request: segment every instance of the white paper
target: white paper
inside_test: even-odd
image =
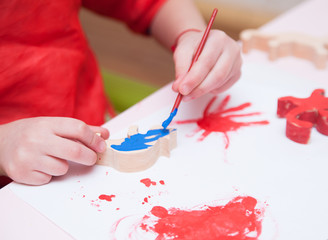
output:
[[[33,187],[16,184],[10,184],[11,190],[76,239],[155,239],[156,235],[140,231],[135,236],[129,236],[129,228],[150,211],[153,206],[174,207],[186,209],[202,205],[225,203],[237,196],[251,196],[266,205],[262,233],[259,239],[324,239],[328,239],[328,154],[328,137],[323,135],[312,129],[311,137],[308,144],[298,144],[288,139],[285,135],[286,120],[276,117],[278,97],[291,96],[303,98],[309,97],[315,88],[324,88],[328,96],[328,77],[326,82],[296,77],[270,66],[257,64],[244,64],[242,77],[240,81],[228,91],[218,96],[215,106],[227,95],[232,96],[227,107],[234,107],[250,101],[252,106],[236,113],[262,112],[260,115],[236,118],[237,122],[269,120],[269,125],[257,125],[242,127],[234,132],[228,132],[230,142],[229,147],[225,149],[224,135],[220,133],[212,133],[202,141],[197,140],[202,132],[189,136],[197,128],[197,124],[170,125],[178,130],[178,147],[172,151],[170,158],[160,157],[154,166],[142,172],[134,173],[121,173],[111,168],[102,166],[86,167],[72,164],[69,173],[65,176],[56,178],[50,183],[44,186]],[[192,102],[182,103],[174,120],[200,119],[211,96],[206,96]],[[139,125],[140,132],[145,132],[154,125],[160,125],[168,116],[171,104],[138,121],[130,123]],[[139,181],[145,177],[157,182],[156,186],[147,187]],[[111,202],[97,199],[102,194],[115,195]],[[125,137],[128,127],[125,128],[110,137],[116,138]],[[118,227],[114,235],[111,231],[117,221],[128,216]],[[159,180],[164,180],[165,184],[160,185]],[[143,201],[146,196],[149,203]]]

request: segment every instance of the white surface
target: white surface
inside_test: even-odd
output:
[[[300,3],[305,0],[287,0],[289,1],[283,0],[232,0],[196,0],[194,1],[203,2],[208,2],[219,5],[220,7],[220,4],[225,4],[249,9],[260,10],[267,12],[280,13],[289,9]]]
[[[261,115],[237,118],[236,121],[255,121],[268,120],[271,124],[243,127],[236,132],[229,132],[230,144],[228,150],[224,149],[223,133],[213,133],[201,142],[197,141],[199,134],[192,137],[186,136],[196,129],[196,124],[172,125],[178,129],[178,147],[172,151],[171,158],[160,157],[153,167],[145,171],[137,173],[120,173],[104,166],[86,167],[72,165],[70,172],[64,177],[57,178],[46,186],[30,187],[17,184],[9,185],[12,191],[76,239],[112,239],[111,230],[114,223],[125,216],[133,216],[130,221],[136,220],[147,214],[153,206],[189,208],[196,206],[231,200],[234,196],[245,195],[254,197],[261,203],[267,204],[263,225],[263,231],[260,239],[328,239],[328,176],[327,172],[328,166],[328,138],[313,129],[309,144],[305,145],[295,143],[285,137],[285,119],[278,119],[276,115],[277,99],[283,96],[308,97],[315,88],[324,88],[328,94],[328,81],[304,78],[278,70],[273,66],[258,64],[244,64],[242,79],[230,90],[219,97],[217,103],[227,94],[232,95],[228,107],[234,107],[249,101],[253,104],[239,113],[261,112]],[[113,138],[124,137],[129,126],[135,124],[140,125],[140,132],[146,131],[154,125],[160,125],[167,117],[171,107],[170,103],[167,107],[161,108],[137,122],[129,122],[125,128],[113,134]],[[189,103],[182,103],[175,120],[195,119],[202,115],[204,108],[211,97],[207,96]],[[123,224],[116,234],[117,239],[128,239],[128,231]],[[96,200],[100,194],[116,195],[112,202]],[[149,178],[158,184],[149,188],[138,181],[144,178]],[[148,203],[142,204],[143,198],[151,195]],[[159,185],[158,180],[164,180],[166,185]],[[146,235],[152,240],[156,236]],[[139,239],[146,239],[144,234]],[[110,121],[106,126],[111,126]]]

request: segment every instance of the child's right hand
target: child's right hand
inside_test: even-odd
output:
[[[109,138],[109,131],[103,127],[90,126],[81,121],[72,118],[50,117],[38,117],[19,120],[6,124],[0,126],[0,175],[5,175],[17,182],[33,185],[40,185],[48,183],[53,176],[57,176],[64,175],[68,170],[68,161],[70,161],[90,166],[95,164],[97,159],[97,153],[105,152],[106,148],[105,139]],[[96,135],[100,132],[101,136]]]

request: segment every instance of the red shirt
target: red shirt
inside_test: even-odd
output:
[[[94,56],[88,44],[80,24],[78,16],[81,5],[100,13],[126,22],[131,29],[137,32],[145,33],[154,15],[165,0],[48,0],[1,0],[0,5],[0,124],[10,122],[18,119],[39,116],[62,116],[80,119],[89,124],[100,125],[104,122],[104,117],[106,110],[106,101],[101,76]]]

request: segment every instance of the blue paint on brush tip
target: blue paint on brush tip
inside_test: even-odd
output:
[[[177,112],[178,109],[176,107],[173,112],[171,112],[169,117],[162,123],[162,126],[165,130],[168,126],[172,121],[175,116],[176,116]]]
[[[146,149],[152,146],[152,145],[147,144],[155,141],[162,137],[167,136],[170,132],[170,130],[166,129],[152,129],[154,130],[150,130],[145,134],[141,134],[139,133],[131,136],[127,138],[119,145],[111,145],[112,148],[119,151],[134,151],[139,150]]]

